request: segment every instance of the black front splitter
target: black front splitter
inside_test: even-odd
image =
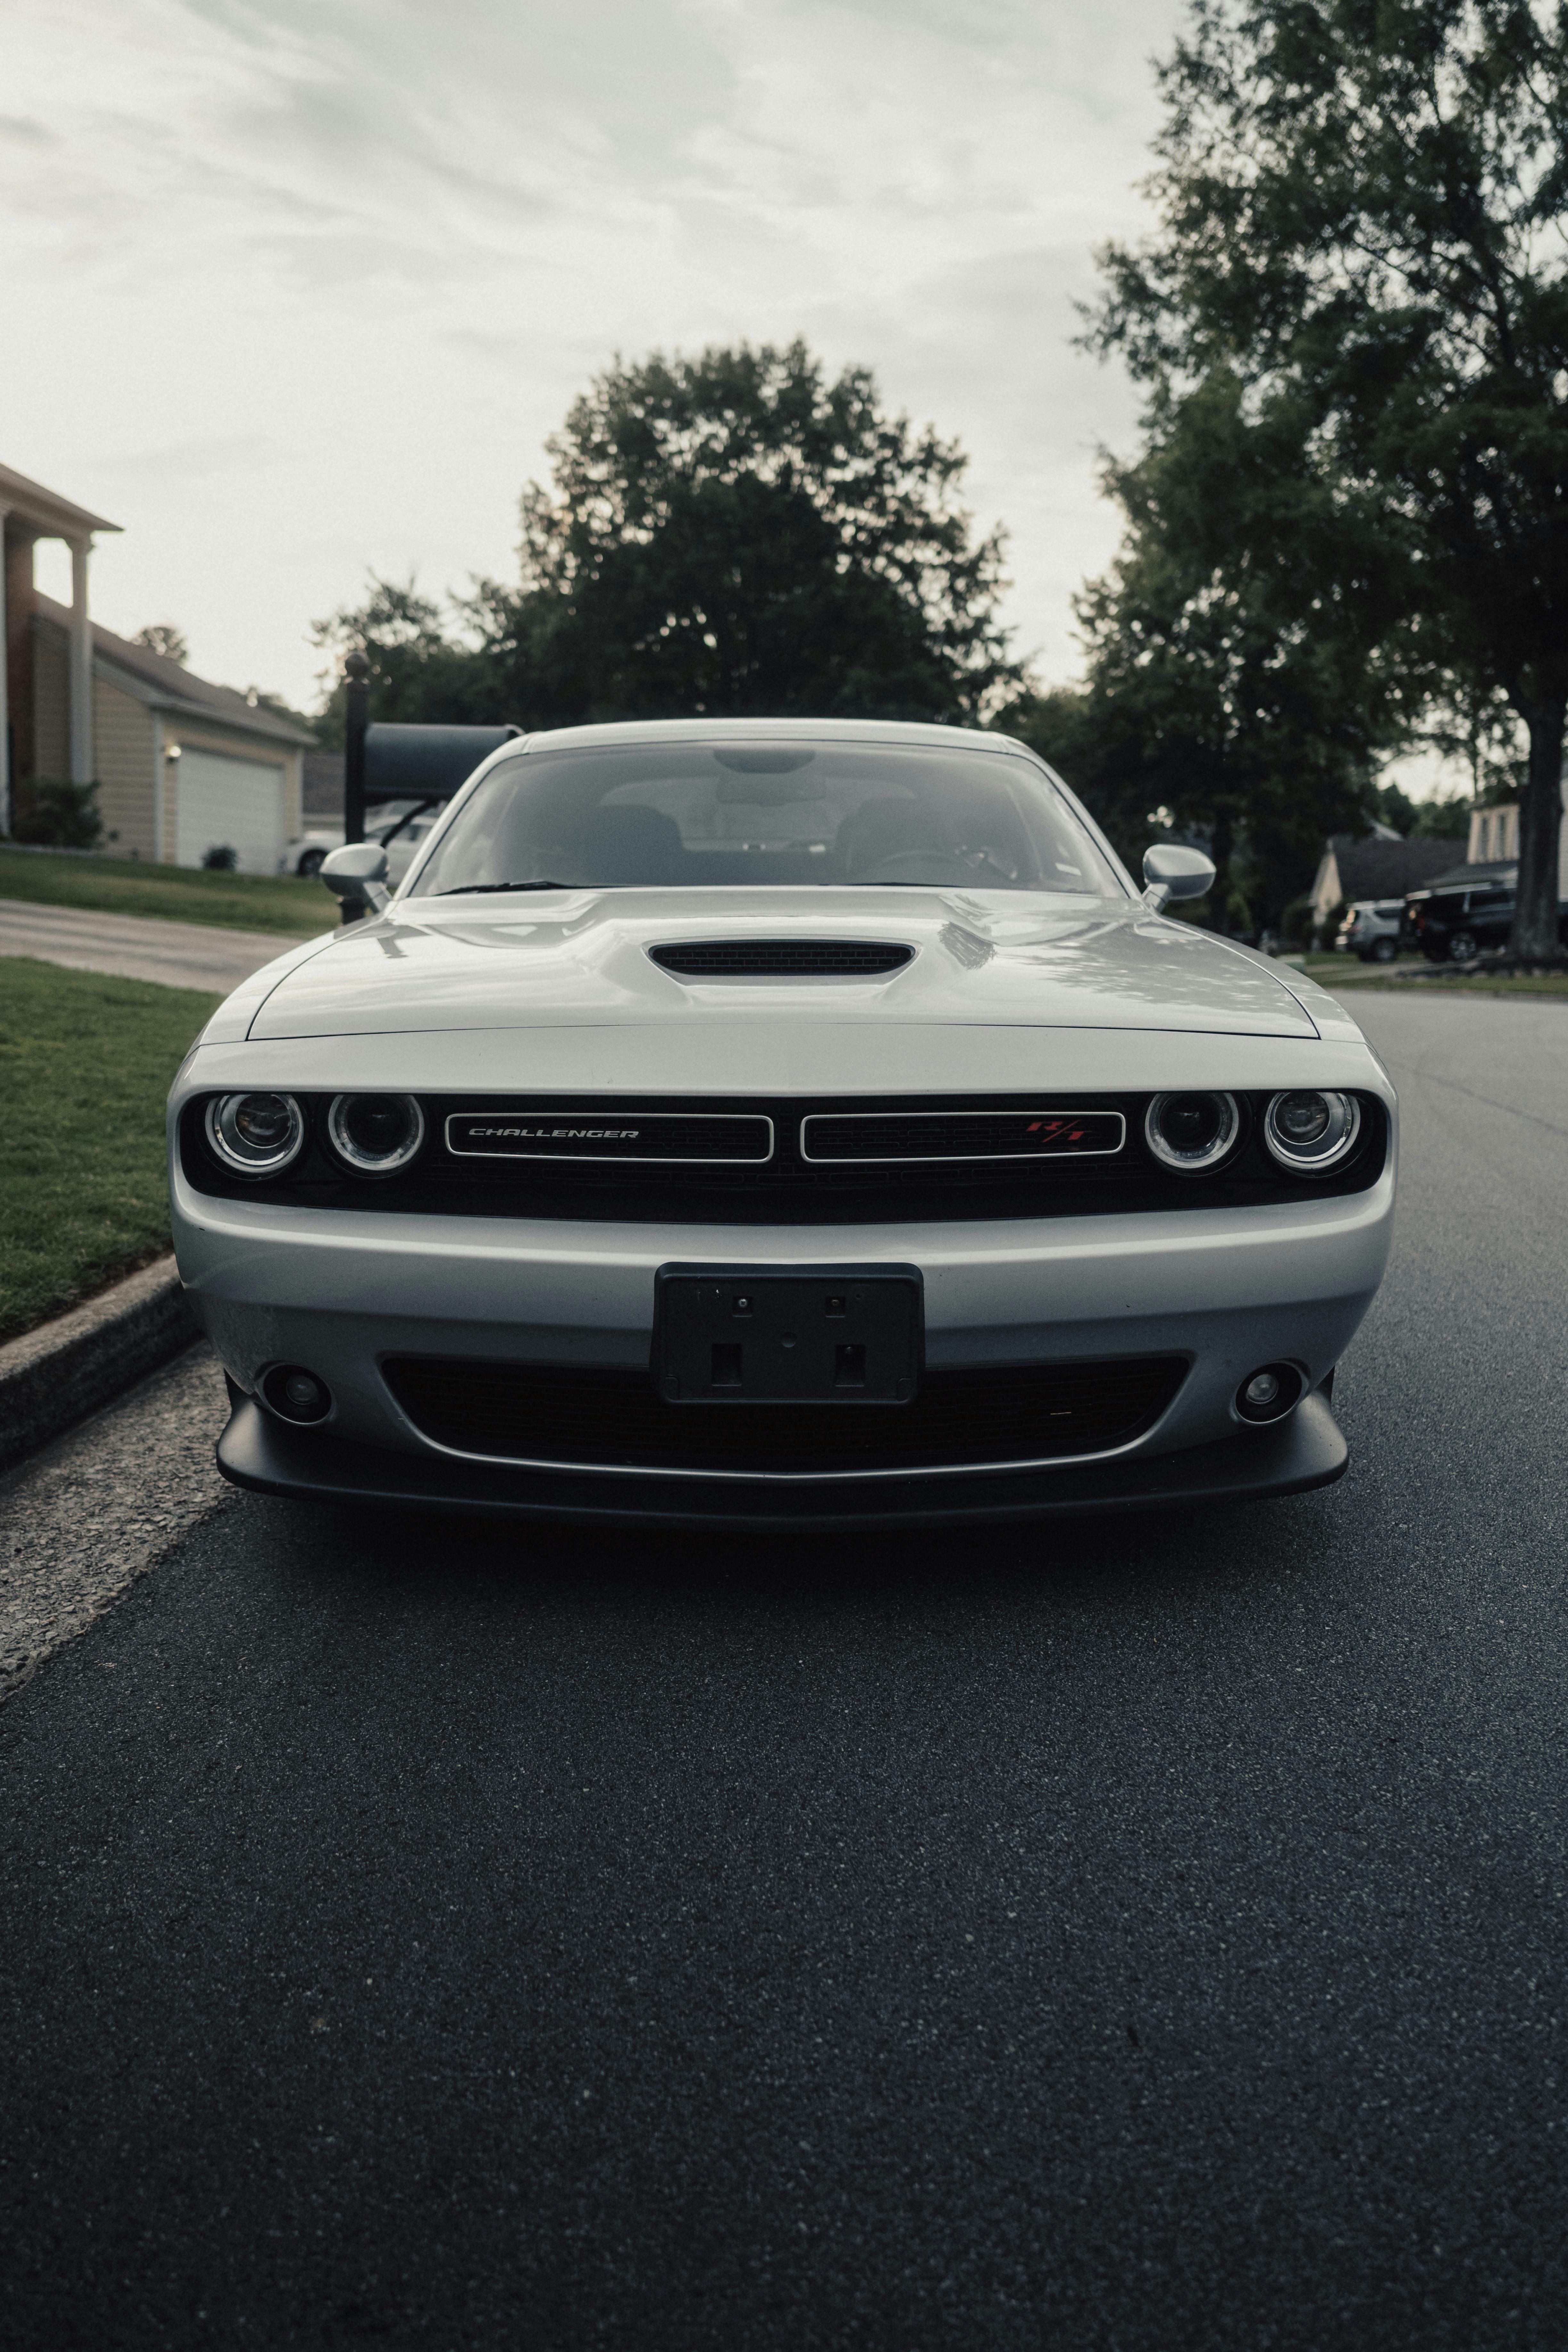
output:
[[[978,1523],[1261,1499],[1327,1486],[1344,1474],[1349,1450],[1325,1398],[1314,1393],[1281,1423],[1177,1453],[1122,1458],[1058,1469],[790,1484],[520,1469],[439,1455],[402,1454],[282,1423],[242,1395],[217,1444],[217,1467],[232,1484],[250,1491],[332,1502],[622,1527],[801,1531]]]

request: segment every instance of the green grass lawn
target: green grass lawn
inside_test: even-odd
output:
[[[14,1336],[69,1307],[169,1248],[170,1234],[163,1124],[165,1096],[180,1059],[222,997],[70,970],[26,959],[0,957],[0,1339]]]
[[[1411,983],[1398,977],[1403,972],[1427,972],[1434,969],[1421,956],[1402,957],[1395,966],[1363,964],[1351,955],[1306,956],[1303,963],[1308,975],[1331,992],[1339,993],[1371,988],[1417,995],[1444,997],[1451,993],[1473,993],[1568,1000],[1568,973],[1537,975],[1521,974],[1440,978]]]
[[[126,916],[144,917],[305,937],[336,926],[338,904],[321,881],[290,876],[263,877],[154,865],[128,859],[43,854],[0,845],[0,897],[60,905]]]

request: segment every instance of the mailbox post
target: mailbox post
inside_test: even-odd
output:
[[[364,654],[356,650],[349,655],[345,663],[344,844],[357,844],[364,838],[365,782],[365,755],[370,666]]]

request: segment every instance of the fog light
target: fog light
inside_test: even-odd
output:
[[[424,1140],[425,1122],[419,1102],[412,1095],[370,1094],[342,1094],[333,1098],[328,1116],[328,1132],[334,1152],[357,1173],[367,1175],[389,1175],[406,1166],[416,1157]]]
[[[1295,1367],[1281,1361],[1260,1366],[1239,1386],[1235,1401],[1237,1412],[1244,1420],[1258,1424],[1281,1419],[1296,1405],[1304,1391],[1304,1380]]]
[[[304,1140],[304,1122],[297,1101],[289,1095],[258,1092],[221,1096],[209,1101],[205,1113],[205,1137],[217,1160],[232,1171],[256,1180],[279,1173],[298,1156]]]
[[[304,1368],[294,1364],[272,1368],[261,1384],[266,1402],[283,1418],[302,1425],[322,1421],[331,1410],[332,1397],[325,1382]]]
[[[1205,1173],[1227,1155],[1238,1136],[1240,1118],[1235,1097],[1227,1092],[1160,1093],[1150,1103],[1144,1124],[1145,1139],[1152,1153],[1165,1167],[1184,1172]]]

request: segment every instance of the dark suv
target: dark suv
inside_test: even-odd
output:
[[[1466,962],[1481,951],[1508,946],[1516,907],[1516,888],[1491,877],[1470,887],[1453,886],[1418,890],[1406,896],[1401,944],[1418,949],[1429,961]],[[1568,902],[1559,908],[1559,940],[1568,938]]]

